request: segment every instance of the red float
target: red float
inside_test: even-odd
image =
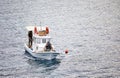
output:
[[[37,27],[34,27],[34,34],[38,34]]]
[[[50,28],[46,27],[46,34],[49,34],[49,29]]]
[[[66,49],[65,52],[65,54],[68,54],[68,49]]]

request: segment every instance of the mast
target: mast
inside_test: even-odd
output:
[[[42,30],[41,21],[40,22],[40,30]]]

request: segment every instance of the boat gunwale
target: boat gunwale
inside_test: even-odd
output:
[[[32,50],[28,47],[26,43],[25,42],[25,47],[28,48],[29,51],[30,49],[31,53],[40,54],[61,54],[55,51],[42,51],[36,52]]]

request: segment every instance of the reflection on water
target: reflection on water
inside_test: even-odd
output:
[[[42,73],[46,73],[50,74],[51,72],[59,67],[60,62],[61,61],[57,59],[49,60],[44,60],[46,59],[42,60],[30,59],[28,59],[27,62],[30,66],[31,65],[32,68],[34,69],[34,72],[37,72],[35,70],[38,69],[39,69],[39,72],[37,73],[41,72]],[[33,58],[33,57],[32,56],[32,58]],[[44,68],[44,69],[43,70],[43,68]]]
[[[30,59],[26,62],[29,62],[27,63],[33,66],[40,67],[38,66],[49,67],[56,65],[59,65],[60,61],[59,59],[47,60],[43,59],[39,60],[41,59],[37,60],[33,58],[34,59]]]
[[[27,55],[28,61],[27,60],[28,64],[29,64],[36,67],[42,66],[45,67],[50,67],[55,65],[59,65],[60,61],[60,59],[51,59],[53,60],[40,59],[35,58],[32,56],[27,52],[25,52],[26,57]]]
[[[46,60],[46,59],[37,59],[31,56],[30,54],[28,54],[28,52],[25,52],[25,55],[27,59],[26,62],[29,64],[30,67],[29,68],[29,70],[32,69],[30,73],[35,73],[35,74],[42,73],[40,74],[40,77],[44,77],[44,73],[45,75],[50,75],[52,72],[59,67],[60,63],[61,63],[61,60],[59,59]],[[43,75],[42,75],[43,74]],[[41,75],[42,75],[42,76]]]

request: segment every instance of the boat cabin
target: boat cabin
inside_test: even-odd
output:
[[[26,27],[28,31],[28,44],[29,48],[31,48],[37,45],[37,46],[42,47],[46,45],[48,41],[49,43],[51,41],[51,37],[47,34],[49,34],[49,30],[48,27],[42,27],[28,26],[30,27]]]

